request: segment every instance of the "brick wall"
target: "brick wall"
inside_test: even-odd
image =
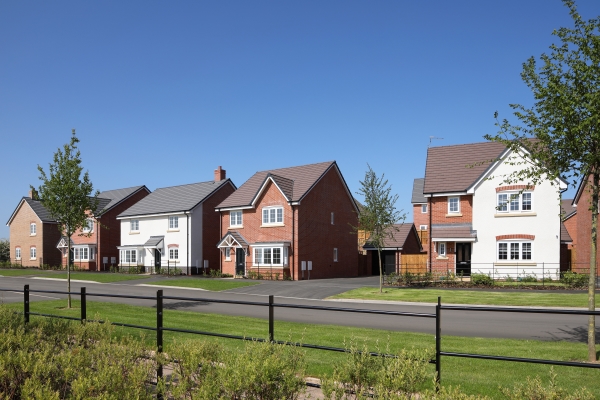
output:
[[[214,270],[219,270],[220,250],[216,247],[222,236],[220,229],[220,214],[215,211],[215,207],[228,197],[235,190],[231,184],[227,183],[223,185],[207,199],[203,202],[202,231],[202,236],[203,240],[202,247],[203,260],[208,260],[209,264],[209,269]],[[229,222],[227,217],[227,223]]]
[[[425,225],[429,228],[429,208],[427,213],[422,213],[421,208],[421,204],[416,204],[414,205],[413,206],[413,221],[417,230],[419,230],[421,225]]]
[[[470,223],[472,223],[472,195],[466,195],[462,196],[450,196],[453,197],[460,197],[460,211],[457,217],[448,213],[448,197],[433,197],[431,202],[432,224]]]
[[[591,194],[588,189],[590,185],[586,185],[583,190],[577,205],[576,230],[576,239],[572,238],[577,242],[576,253],[576,263],[572,267],[572,271],[589,273],[589,266],[591,250],[591,215],[590,206]],[[598,252],[597,257],[596,267],[598,271],[600,264],[600,252]]]

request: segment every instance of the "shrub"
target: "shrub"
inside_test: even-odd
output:
[[[471,274],[471,283],[475,285],[482,286],[493,286],[494,282],[491,276],[481,273]]]
[[[567,271],[560,277],[560,282],[572,288],[576,288],[587,287],[589,282],[589,274],[579,274],[575,272]]]
[[[557,375],[552,368],[550,371],[550,380],[547,386],[544,386],[539,376],[534,377],[536,378],[527,377],[525,383],[519,383],[512,389],[500,388],[501,392],[505,395],[507,399],[514,400],[526,399],[547,400],[591,400],[595,397],[585,388],[581,388],[573,393],[569,393],[563,389],[558,387],[556,380]]]
[[[538,282],[537,276],[534,274],[524,274],[520,279],[521,282],[529,283],[533,283]]]

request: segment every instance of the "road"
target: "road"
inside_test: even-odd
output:
[[[155,297],[157,289],[162,288],[165,296],[194,298],[198,301],[164,300],[165,309],[193,311],[253,317],[266,319],[268,315],[267,307],[210,303],[206,299],[267,302],[270,294],[275,295],[275,303],[293,304],[315,306],[372,309],[418,313],[435,313],[435,306],[428,304],[322,300],[329,296],[362,286],[377,286],[377,277],[302,281],[298,282],[284,281],[272,282],[263,280],[259,285],[235,289],[224,292],[214,292],[168,287],[144,286],[146,282],[166,279],[160,276],[148,279],[107,284],[100,284],[92,282],[72,282],[72,292],[78,292],[83,285],[88,293],[88,303],[94,301],[105,301],[151,307],[156,303],[152,300],[94,297],[93,293]],[[442,330],[444,335],[475,337],[545,340],[563,340],[587,343],[587,316],[553,315],[489,312],[476,312],[444,310],[442,314]],[[435,319],[400,316],[373,315],[303,309],[275,308],[275,319],[293,322],[337,325],[434,334]],[[30,284],[32,308],[35,312],[35,301],[66,298],[66,295],[35,293],[35,290],[66,291],[66,281],[62,281],[21,277],[0,277],[0,289],[22,290],[25,284]],[[2,291],[0,301],[6,303],[23,302],[23,293]],[[600,341],[600,331],[597,318],[597,337]]]

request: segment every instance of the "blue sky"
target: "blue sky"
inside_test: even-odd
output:
[[[257,171],[336,159],[351,190],[355,193],[369,163],[378,174],[384,173],[399,198],[398,207],[408,212],[408,221],[412,221],[410,198],[413,178],[423,177],[429,136],[444,138],[431,143],[437,146],[483,141],[482,135],[495,132],[493,113],[497,110],[501,117],[510,117],[509,103],[531,104],[532,96],[520,79],[521,64],[530,56],[540,56],[556,39],[551,30],[572,24],[566,8],[558,0],[354,1],[170,1],[53,1],[0,1],[0,166],[4,183],[0,198],[0,238],[10,236],[5,223],[30,185],[39,186],[37,164],[47,169],[56,149],[69,141],[72,127],[77,129],[83,162],[97,190],[107,190],[145,184],[149,189],[210,180],[220,164],[238,187]],[[585,20],[600,15],[598,0],[578,0],[578,9]]]

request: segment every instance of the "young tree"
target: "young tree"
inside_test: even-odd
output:
[[[0,262],[5,262],[10,261],[10,243],[8,239],[0,239]]]
[[[52,217],[57,222],[59,231],[66,236],[68,245],[67,262],[67,272],[68,292],[71,291],[70,271],[71,237],[74,233],[85,225],[89,213],[96,209],[98,202],[98,191],[92,197],[93,187],[87,171],[82,174],[83,168],[81,164],[80,152],[77,147],[78,139],[73,128],[70,143],[66,144],[54,154],[53,163],[49,165],[49,177],[44,171],[42,167],[38,165],[39,177],[42,183],[37,190],[39,199]],[[69,293],[68,298],[68,308],[71,308],[71,297]]]
[[[522,170],[508,177],[507,182],[526,179],[534,184],[543,179],[562,179],[575,187],[579,179],[590,179],[591,204],[589,205],[592,215],[590,271],[589,276],[588,307],[590,311],[595,311],[595,296],[598,208],[600,173],[600,17],[584,21],[578,13],[574,0],[563,0],[574,23],[574,28],[560,28],[552,33],[560,39],[561,44],[550,45],[550,53],[541,55],[539,65],[534,57],[529,58],[523,65],[521,77],[532,92],[535,100],[531,108],[516,104],[510,105],[521,125],[513,125],[505,119],[501,122],[496,118],[499,131],[496,135],[485,135],[487,139],[502,142],[515,151],[527,150],[530,154],[527,164]],[[595,317],[590,315],[588,323],[588,357],[591,362],[596,361],[595,336]]]
[[[388,186],[388,181],[384,179],[384,173],[379,178],[369,165],[364,180],[359,182],[361,186],[357,193],[365,199],[358,218],[358,226],[354,229],[364,231],[368,242],[377,248],[379,260],[380,282],[380,293],[382,293],[383,279],[383,275],[381,255],[381,249],[384,247],[386,239],[393,239],[395,230],[394,224],[405,219],[405,214],[402,214],[401,210],[396,210],[395,205],[399,195],[391,195],[391,186]]]

